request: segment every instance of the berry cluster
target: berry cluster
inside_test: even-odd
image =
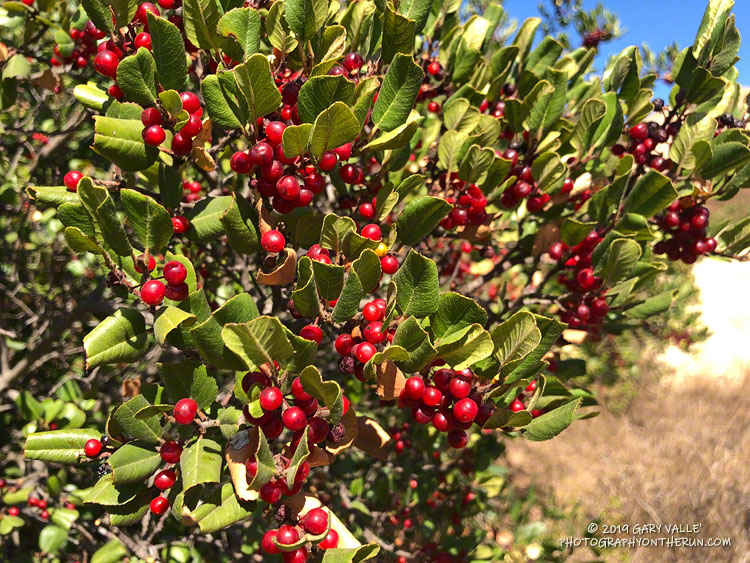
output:
[[[665,214],[656,218],[657,223],[665,235],[664,239],[655,244],[653,249],[656,254],[666,254],[671,261],[681,261],[686,264],[693,264],[699,256],[715,252],[718,242],[713,238],[707,237],[706,231],[709,223],[709,212],[707,208],[699,204],[691,197],[684,197],[673,202],[668,208]]]
[[[526,407],[524,400],[531,397],[535,393],[538,384],[536,380],[532,380],[523,391],[516,396],[509,406],[509,407],[514,413],[525,409]],[[533,409],[530,411],[533,419],[545,413],[545,409]]]
[[[611,149],[613,154],[621,158],[627,153],[632,154],[637,164],[648,166],[656,171],[663,172],[671,169],[673,163],[668,159],[664,158],[654,151],[655,147],[661,143],[665,143],[679,131],[678,122],[664,127],[654,122],[641,122],[631,127],[628,131],[628,135],[631,139],[630,146],[626,148],[623,144],[614,144]]]
[[[71,65],[77,68],[84,68],[88,66],[89,59],[97,52],[97,40],[104,38],[105,33],[96,28],[93,22],[89,20],[84,24],[83,29],[72,27],[69,34],[73,42],[72,48],[69,44],[63,45],[56,44],[53,48],[53,55],[50,60],[50,65],[54,67],[59,67],[67,65]]]
[[[165,298],[175,301],[183,301],[188,297],[189,289],[185,281],[187,277],[187,269],[180,261],[171,261],[166,263],[163,269],[163,274],[166,284],[159,280],[155,279],[151,279],[145,282],[141,289],[140,295],[143,302],[150,306],[154,306],[159,305]],[[156,266],[156,262],[153,256],[149,256],[148,273],[152,272]],[[143,262],[144,258],[142,254],[136,262],[136,270],[141,274],[143,265],[137,262]]]
[[[336,338],[334,345],[337,352],[341,357],[338,363],[340,372],[346,375],[354,374],[357,379],[364,382],[363,367],[377,352],[385,347],[386,343],[392,341],[395,329],[390,330],[382,324],[385,317],[386,303],[385,299],[375,299],[364,305],[362,312],[363,323],[353,326],[349,332],[341,334]]]
[[[164,115],[161,110],[155,107],[145,108],[141,115],[141,121],[144,126],[142,134],[145,143],[151,146],[160,146],[166,139],[165,125],[174,131],[171,143],[171,150],[175,155],[182,156],[189,154],[192,149],[194,139],[202,129],[203,123],[201,119],[203,112],[199,98],[196,94],[187,91],[180,93],[183,109],[188,112],[190,118],[177,130],[175,120]]]
[[[517,178],[515,182],[503,191],[500,201],[501,206],[507,209],[515,208],[519,203],[525,199],[527,210],[531,213],[539,212],[551,199],[550,195],[539,190],[537,184],[534,180],[531,166],[527,165],[518,165],[519,155],[517,151],[509,148],[503,153],[502,157],[512,161],[513,165],[509,175]]]
[[[261,547],[266,554],[281,554],[284,563],[303,563],[308,560],[313,545],[322,550],[334,549],[338,546],[339,540],[338,533],[329,527],[329,519],[328,514],[323,508],[314,508],[305,514],[302,518],[298,519],[297,525],[286,524],[275,530],[269,530],[262,536]]]
[[[196,181],[190,181],[186,180],[182,182],[183,191],[188,192],[184,195],[182,200],[186,203],[194,203],[201,199],[201,193],[203,188],[200,182]]]
[[[448,444],[452,447],[458,449],[465,447],[468,442],[467,430],[476,422],[480,427],[491,417],[496,408],[491,402],[484,402],[480,393],[476,390],[479,380],[469,368],[458,371],[447,368],[440,368],[429,376],[414,375],[408,378],[399,396],[399,407],[410,408],[412,419],[419,424],[432,424],[438,431],[447,433]],[[397,441],[395,449],[399,450]]]
[[[558,276],[557,281],[568,289],[570,293],[560,299],[562,308],[559,314],[562,321],[568,323],[570,328],[597,331],[609,308],[603,296],[605,291],[602,278],[595,275],[592,267],[592,254],[597,245],[602,241],[602,236],[595,230],[591,230],[582,241],[571,248],[561,242],[552,243],[548,250],[549,256],[554,260],[562,263],[564,267],[571,269],[571,275],[563,273]]]
[[[444,199],[455,206],[452,210],[440,223],[444,229],[449,230],[469,224],[480,225],[487,219],[486,209],[488,202],[480,188],[474,184],[468,184],[464,181],[459,179],[454,172],[449,175],[443,174],[440,179],[446,186],[446,193],[451,194]]]

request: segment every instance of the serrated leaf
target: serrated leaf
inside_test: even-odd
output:
[[[534,419],[524,427],[524,437],[532,441],[544,441],[552,438],[561,432],[570,425],[574,418],[574,416],[583,399],[579,398],[564,405],[548,412]]]
[[[323,381],[319,371],[315,366],[309,366],[304,369],[300,375],[300,380],[305,391],[317,399],[323,405],[329,408],[331,415],[330,420],[331,424],[337,424],[343,414],[343,396],[341,388],[335,381]]]
[[[385,10],[383,27],[382,50],[382,60],[386,63],[390,63],[396,53],[400,53],[410,55],[413,50],[417,23],[416,21],[396,12],[389,3]]]
[[[79,181],[78,194],[82,203],[99,228],[105,243],[116,253],[120,256],[130,256],[133,250],[118,216],[114,203],[106,188],[94,185],[89,177],[84,177]]]
[[[627,239],[615,239],[610,245],[610,249],[607,257],[607,261],[599,275],[604,278],[604,283],[608,286],[612,286],[626,278],[632,271],[641,256],[642,252],[640,245],[635,241]]]
[[[249,56],[258,52],[260,47],[261,23],[260,15],[258,11],[251,8],[244,7],[230,10],[221,16],[217,26],[217,30],[223,37],[231,37],[235,40],[242,58],[236,60],[239,62],[246,60]],[[224,49],[226,49],[230,43],[226,44]]]
[[[289,158],[302,156],[306,153],[312,127],[310,123],[304,123],[298,126],[297,125],[287,126],[283,133],[282,143],[284,155]]]
[[[233,193],[231,204],[219,219],[227,238],[229,245],[236,251],[244,254],[253,255],[260,250],[260,233],[257,212],[244,197],[237,198]]]
[[[152,198],[134,190],[122,189],[120,193],[123,206],[130,223],[138,239],[146,250],[153,254],[161,252],[166,246],[173,234],[173,226],[169,212]]]
[[[156,65],[150,51],[144,47],[140,47],[136,54],[124,58],[117,67],[117,81],[127,100],[143,105],[151,105],[156,99]]]
[[[97,28],[103,32],[111,34],[114,33],[114,28],[111,14],[108,8],[102,0],[82,0],[81,4],[86,13]]]
[[[287,359],[293,354],[293,348],[285,336],[283,326],[277,317],[262,316],[242,324],[234,323],[225,325],[220,333],[223,341],[229,349],[242,359],[248,369],[255,369],[264,364],[271,364],[274,360],[281,361]]]
[[[191,513],[192,518],[196,520],[202,533],[211,533],[248,518],[252,517],[254,505],[245,506],[239,502],[230,483],[226,483],[205,500],[200,506]]]
[[[94,116],[95,124],[95,131],[93,147],[94,151],[126,171],[133,172],[147,169],[155,162],[159,154],[159,149],[145,144],[141,134],[144,125],[138,120],[117,118],[101,116]],[[79,182],[79,194],[81,187]]]
[[[397,361],[396,363],[401,370],[407,373],[412,373],[420,369],[437,356],[437,351],[433,346],[428,335],[421,327],[415,317],[410,316],[398,326],[394,336],[392,344],[404,348],[409,356],[409,360]]]
[[[491,356],[494,348],[493,340],[489,333],[478,324],[473,324],[458,331],[454,331],[449,333],[435,342],[435,346],[439,357],[454,369],[459,370],[469,367]]]
[[[397,53],[393,58],[385,77],[372,113],[372,122],[384,131],[390,131],[405,123],[414,105],[424,74],[423,70],[416,64],[411,56]]]
[[[142,445],[136,441],[127,443],[116,450],[108,459],[108,464],[112,467],[113,485],[144,482],[162,463],[160,455],[151,445]]]
[[[153,55],[160,83],[166,89],[180,91],[184,88],[188,72],[183,39],[180,30],[170,22],[149,12],[147,16],[152,43]]]
[[[522,311],[515,314],[506,321],[495,327],[491,332],[492,338],[495,344],[495,356],[500,364],[502,374],[508,374],[520,364],[541,342],[541,333],[537,327],[534,316],[530,313]]]
[[[310,152],[315,158],[319,158],[324,152],[341,146],[354,140],[359,133],[360,129],[359,123],[349,107],[343,102],[337,101],[318,115],[311,131],[309,147]]]
[[[593,145],[597,129],[599,125],[605,117],[607,110],[606,104],[600,100],[596,99],[590,99],[584,103],[581,111],[579,120],[575,127],[570,142],[572,146],[576,149],[579,156],[585,155]]]
[[[397,305],[405,315],[410,315],[420,318],[427,316],[437,311],[439,300],[439,285],[437,267],[433,261],[412,250],[411,250],[396,274],[393,275],[393,280],[398,286]]]
[[[412,247],[424,239],[438,226],[440,222],[454,207],[443,199],[430,196],[421,196],[410,201],[399,215],[397,223],[397,232],[399,240]]]
[[[486,325],[488,317],[486,311],[471,298],[452,292],[447,292],[440,295],[437,311],[430,318],[430,329],[437,340],[476,324],[482,326]]]
[[[275,84],[271,72],[269,61],[264,55],[258,53],[249,57],[246,62],[235,67],[233,71],[240,94],[248,109],[248,119],[250,123],[254,123],[258,117],[263,116],[276,110],[281,102],[281,94]]]
[[[673,186],[669,178],[653,170],[649,170],[645,175],[640,178],[629,195],[624,204],[624,211],[641,215],[648,218],[661,211],[677,198],[677,192]]]
[[[321,29],[326,20],[328,13],[328,4],[327,0],[286,0],[285,17],[290,29],[302,40],[311,38],[315,33]]]
[[[292,297],[295,307],[299,314],[305,317],[316,318],[320,313],[320,304],[312,262],[307,256],[303,256],[297,263],[297,283],[292,293]]]
[[[180,460],[180,473],[183,484],[183,490],[187,491],[194,486],[207,483],[216,483],[220,481],[222,464],[221,447],[215,441],[199,437],[197,441],[183,450]]]

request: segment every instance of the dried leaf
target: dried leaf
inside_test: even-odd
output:
[[[346,431],[342,440],[338,445],[334,446],[330,445],[326,446],[327,451],[334,455],[336,455],[352,446],[358,434],[359,430],[356,415],[353,408],[350,407],[346,414],[341,419],[341,423],[344,424]]]
[[[216,164],[214,160],[207,150],[202,146],[193,146],[191,154],[191,158],[197,166],[206,171],[212,171],[216,168]]]
[[[259,220],[259,228],[261,235],[265,234],[268,231],[275,229],[276,225],[276,221],[271,214],[263,205],[263,201],[259,196],[256,205],[256,210],[258,214]]]
[[[139,377],[130,379],[126,379],[122,382],[120,391],[121,395],[124,399],[128,399],[134,397],[140,393],[141,382]]]
[[[293,282],[296,275],[296,253],[292,248],[286,248],[287,253],[284,261],[271,272],[258,272],[257,277],[258,283],[265,285],[285,285]]]
[[[384,429],[374,420],[367,417],[358,417],[358,434],[354,442],[355,447],[382,461],[386,461],[390,449],[388,446],[391,440],[389,433]]]
[[[551,244],[560,240],[560,230],[558,226],[548,222],[539,229],[536,235],[532,249],[532,255],[536,257],[546,252]]]
[[[402,372],[396,366],[392,360],[387,360],[376,367],[376,376],[378,385],[377,390],[377,394],[383,399],[388,401],[396,399],[399,395],[404,387],[406,379]]]
[[[257,430],[253,432],[243,430],[234,435],[227,443],[225,450],[225,456],[236,494],[241,499],[247,501],[253,501],[258,499],[259,495],[258,491],[250,489],[247,480],[247,471],[245,463],[257,448],[258,434]]]

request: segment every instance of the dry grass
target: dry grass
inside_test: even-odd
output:
[[[517,441],[509,445],[509,462],[516,479],[553,494],[557,502],[565,506],[578,505],[580,529],[585,529],[587,521],[597,520],[604,524],[669,524],[702,524],[699,538],[728,537],[733,541],[731,548],[641,548],[607,551],[605,561],[658,562],[749,562],[750,558],[750,419],[746,392],[750,374],[742,378],[718,380],[693,378],[680,381],[666,380],[641,389],[639,396],[626,413],[616,417],[604,408],[598,418],[578,422],[550,442],[536,443]],[[593,554],[579,550],[571,560],[591,560]]]

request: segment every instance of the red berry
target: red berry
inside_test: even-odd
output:
[[[325,550],[328,549],[333,549],[337,548],[339,540],[338,533],[333,529],[329,529],[328,533],[324,539],[318,545],[318,547]]]
[[[274,151],[270,144],[263,142],[259,142],[250,149],[249,154],[252,164],[256,165],[260,167],[266,166],[272,163],[274,158]]]
[[[77,191],[77,187],[82,177],[82,173],[76,170],[71,170],[65,174],[63,181],[68,190],[68,191],[75,192]]]
[[[148,305],[153,306],[160,304],[164,298],[166,290],[165,284],[158,280],[148,280],[143,286],[141,290],[141,300]]]
[[[595,278],[593,270],[590,268],[584,268],[578,272],[576,276],[576,280],[579,285],[582,289],[587,290],[591,289],[595,284]]]
[[[172,487],[176,481],[176,473],[171,470],[163,470],[156,474],[154,481],[154,485],[160,490],[164,490],[168,489]]]
[[[162,460],[166,463],[179,463],[181,454],[183,449],[177,442],[173,441],[166,441],[161,447],[159,451]]]
[[[340,334],[337,338],[334,344],[336,350],[339,355],[343,356],[347,356],[351,354],[352,348],[354,344],[354,338],[349,334]]]
[[[143,47],[151,51],[152,49],[152,43],[150,34],[146,32],[142,32],[135,36],[134,42],[134,46],[137,48]]]
[[[323,337],[323,333],[321,328],[316,325],[311,324],[304,327],[300,332],[300,336],[305,339],[313,341],[320,345]]]
[[[525,409],[524,405],[520,400],[516,399],[510,404],[510,409],[514,412],[518,412]]]
[[[434,113],[438,113],[441,109],[439,104],[438,103],[434,101],[430,101],[428,104],[427,108],[429,112]]]
[[[188,219],[183,216],[177,216],[172,218],[173,229],[175,234],[181,234],[185,233],[188,229],[190,224]]]
[[[280,418],[272,417],[266,421],[261,424],[261,428],[265,436],[269,439],[275,439],[283,432],[284,426]]]
[[[372,219],[375,215],[375,208],[370,202],[365,202],[359,205],[358,211],[361,216],[366,219]]]
[[[380,227],[375,224],[368,224],[363,227],[360,234],[364,237],[376,241],[380,241],[382,237],[382,233]]]
[[[635,141],[642,142],[648,138],[648,127],[646,123],[639,123],[629,129],[628,133]]]
[[[201,106],[200,101],[196,94],[189,92],[183,92],[179,94],[182,101],[183,110],[184,109],[190,114],[196,113],[201,110]]]
[[[317,195],[323,192],[325,188],[325,179],[320,173],[314,172],[304,177],[304,186],[314,194]]]
[[[94,68],[99,74],[113,78],[116,78],[117,68],[120,62],[117,56],[114,52],[104,49],[97,53],[94,59]]]
[[[368,323],[365,327],[362,333],[366,341],[373,344],[377,344],[384,341],[388,336],[387,330],[384,330],[382,323],[378,321]]]
[[[178,425],[179,424],[184,425],[192,423],[195,418],[198,408],[196,401],[190,398],[183,398],[177,402],[173,410],[173,415]]]
[[[365,305],[363,309],[363,315],[364,319],[370,322],[378,321],[383,319],[384,315],[383,316],[384,311],[381,311],[380,307],[376,303],[372,302]]]
[[[259,493],[262,500],[270,504],[275,504],[281,499],[282,493],[276,480],[271,480],[260,488]]]
[[[286,242],[284,236],[277,230],[270,230],[263,234],[261,240],[261,244],[267,252],[277,253],[282,251]]]
[[[282,415],[282,421],[285,427],[295,432],[301,430],[307,425],[307,418],[304,412],[300,407],[294,406],[285,410]]]
[[[362,363],[366,363],[376,352],[375,346],[368,342],[363,342],[359,344],[353,349],[356,359]]]
[[[284,525],[279,528],[277,532],[277,542],[282,545],[291,545],[297,542],[300,538],[298,530],[294,526]]]
[[[356,71],[360,69],[363,65],[364,61],[362,57],[359,53],[351,52],[346,55],[342,61],[342,65],[350,72]]]
[[[40,516],[43,520],[47,520],[50,518],[50,514],[48,510],[43,510],[40,515]]]
[[[460,449],[466,446],[468,442],[468,438],[466,432],[460,429],[454,429],[449,431],[447,436],[450,446],[456,449]]]
[[[271,121],[266,125],[264,130],[268,141],[274,145],[278,145],[282,140],[283,133],[286,127],[285,123],[278,121]]]
[[[169,284],[174,285],[178,285],[184,282],[187,276],[187,269],[181,262],[174,260],[166,263],[163,269],[164,277]]]
[[[16,506],[12,506],[8,508],[8,515],[11,516],[17,517],[20,513],[20,509]]]
[[[94,457],[98,456],[102,449],[102,444],[100,440],[96,439],[90,439],[85,443],[84,448],[84,452],[86,456],[90,457]]]
[[[381,257],[380,262],[383,273],[390,275],[394,274],[397,272],[400,265],[396,257],[390,254],[386,254],[385,256]]]
[[[345,161],[349,159],[351,155],[352,151],[352,143],[347,143],[341,146],[334,149],[334,151],[341,162]]]
[[[147,127],[154,125],[162,125],[162,116],[160,112],[157,108],[147,108],[142,111],[141,117],[141,121],[144,126]]]
[[[470,382],[458,377],[454,377],[449,381],[448,389],[453,397],[457,399],[461,399],[465,398],[469,395],[471,390],[471,386]]]
[[[277,537],[278,530],[270,530],[264,533],[261,543],[262,550],[269,554],[277,554],[281,553],[279,549],[275,544],[274,541]]]
[[[333,169],[336,165],[338,161],[337,154],[333,151],[325,151],[321,156],[318,163],[319,168],[324,171],[329,171]]]
[[[319,535],[324,533],[328,527],[328,514],[321,508],[314,508],[307,513],[301,522],[302,525],[306,531],[313,535]]]
[[[166,138],[166,133],[160,125],[151,125],[151,126],[144,128],[142,132],[142,137],[145,143],[151,146],[158,146],[163,143]]]
[[[282,560],[286,563],[306,563],[308,558],[309,554],[307,549],[303,547],[293,551],[289,552],[282,552]]]
[[[163,514],[167,511],[169,507],[169,503],[167,499],[162,496],[158,496],[153,499],[150,504],[150,508],[151,512],[157,515]]]
[[[276,185],[277,191],[282,198],[288,201],[294,201],[298,199],[300,195],[300,184],[296,177],[292,175],[286,175],[279,179]]]
[[[423,378],[419,376],[412,376],[407,379],[405,383],[404,390],[407,397],[411,399],[416,401],[421,400],[424,394],[425,390],[425,384]]]
[[[304,401],[308,401],[314,398],[305,391],[300,378],[296,377],[292,383],[291,390],[293,395],[297,400]]]
[[[442,393],[437,387],[431,386],[425,388],[422,398],[423,403],[427,406],[434,407],[440,404],[442,400]]]
[[[472,422],[476,417],[478,410],[477,404],[471,398],[465,398],[458,401],[453,408],[453,414],[459,422],[465,423]]]
[[[192,114],[188,119],[187,123],[180,129],[179,133],[184,137],[192,138],[196,136],[201,130],[203,124],[200,117],[196,114]],[[249,162],[249,156],[248,159]]]
[[[173,153],[179,156],[187,155],[191,151],[193,142],[192,139],[187,136],[180,133],[176,133],[173,137],[171,144],[171,149]]]
[[[427,73],[432,76],[436,76],[440,74],[442,68],[439,62],[437,61],[431,61],[427,67]]]

